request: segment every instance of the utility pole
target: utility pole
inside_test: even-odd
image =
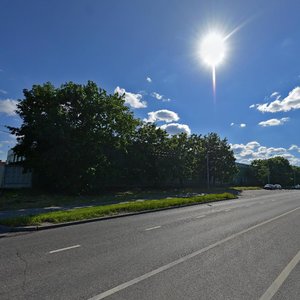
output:
[[[206,154],[207,162],[207,189],[211,188],[210,187],[210,181],[209,166],[209,151],[207,151],[207,156]]]

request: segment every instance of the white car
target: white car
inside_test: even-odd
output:
[[[274,184],[274,188],[277,189],[282,189],[282,186],[279,184]]]
[[[266,184],[264,187],[264,189],[271,190],[275,189],[275,186],[272,184]]]
[[[300,189],[300,184],[297,184],[297,186],[296,184],[294,188],[296,189]]]

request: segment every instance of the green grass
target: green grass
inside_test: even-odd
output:
[[[262,187],[256,186],[233,186],[235,187],[231,187],[231,189],[239,191],[250,190],[258,190],[262,189]]]
[[[214,201],[217,201],[236,198],[236,196],[230,193],[223,193],[221,194],[209,194],[185,198],[176,198],[153,200],[148,200],[123,203],[100,206],[81,208],[64,211],[58,211],[30,216],[24,216],[0,220],[0,224],[10,226],[19,226],[38,225],[44,223],[60,223],[81,220],[89,219],[126,213],[144,211],[183,205],[190,204]]]
[[[207,190],[204,188],[173,188],[175,189],[152,190],[133,189],[128,191],[108,192],[104,192],[94,195],[65,195],[44,193],[40,191],[24,189],[6,190],[2,190],[0,196],[0,210],[11,210],[33,208],[39,208],[55,206],[61,206],[65,207],[78,206],[115,204],[126,201],[134,201],[138,199],[143,199],[147,200],[156,199],[162,199],[170,197],[175,198],[185,197],[195,193],[199,194],[204,193],[214,193],[235,192],[224,188],[214,188]]]

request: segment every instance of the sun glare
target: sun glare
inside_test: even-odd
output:
[[[212,67],[215,67],[223,61],[225,56],[226,50],[225,39],[220,34],[216,33],[211,33],[204,37],[204,38],[201,43],[200,54],[203,61],[207,64]]]

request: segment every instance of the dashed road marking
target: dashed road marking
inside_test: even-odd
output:
[[[153,227],[151,227],[144,230],[147,231],[148,231],[160,228],[162,226],[155,226]]]
[[[195,217],[197,218],[202,218],[206,216],[205,214],[201,215]]]
[[[63,248],[50,251],[48,252],[51,254],[59,252],[68,250],[76,248],[81,247],[80,245],[76,245],[72,246]]]

